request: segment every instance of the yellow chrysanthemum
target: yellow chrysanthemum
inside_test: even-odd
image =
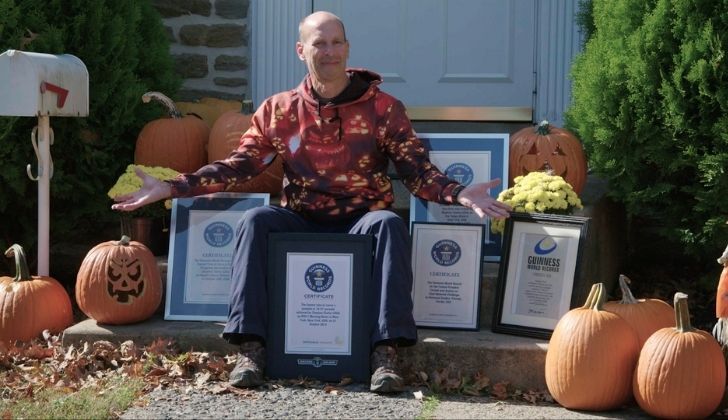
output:
[[[575,209],[581,209],[583,206],[580,199],[571,186],[562,177],[544,172],[532,172],[524,176],[514,177],[514,186],[501,192],[497,200],[508,204],[517,212],[531,212],[546,213],[569,214]],[[491,224],[491,232],[496,233],[502,233],[506,222],[502,219],[495,219]]]
[[[112,199],[118,196],[131,193],[141,188],[143,183],[141,179],[135,174],[135,167],[138,167],[147,174],[162,181],[176,177],[180,173],[172,169],[163,167],[152,167],[130,164],[127,167],[125,172],[119,178],[116,183],[106,194]],[[171,209],[171,200],[166,200],[164,204],[166,209]]]

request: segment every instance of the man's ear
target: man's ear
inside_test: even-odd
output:
[[[299,41],[297,42],[296,43],[296,52],[298,56],[301,61],[305,61],[305,58],[303,54],[303,44]]]

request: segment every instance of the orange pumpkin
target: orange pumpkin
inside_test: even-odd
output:
[[[527,127],[520,130],[510,136],[509,145],[509,185],[513,186],[515,177],[537,171],[544,171],[551,170],[554,175],[559,175],[569,183],[577,194],[580,194],[584,187],[587,177],[587,167],[586,158],[580,141],[568,130],[552,126],[547,121],[543,121],[535,127]]]
[[[39,336],[46,329],[57,334],[73,323],[73,315],[70,298],[64,288],[56,279],[46,276],[30,276],[24,251],[20,245],[14,244],[4,253],[8,257],[15,257],[16,277],[0,277],[0,342],[27,341]]]
[[[600,411],[618,408],[631,398],[631,378],[639,352],[637,333],[626,321],[616,314],[603,310],[606,294],[602,282],[593,286],[583,307],[570,310],[560,318],[551,336],[547,350],[545,366],[545,377],[548,390],[556,401],[564,407],[571,409]]]
[[[90,250],[82,262],[77,276],[76,287],[76,300],[81,311],[101,324],[127,324],[145,320],[152,316],[160,304],[162,296],[162,282],[155,257],[148,248],[124,235],[120,241],[109,241],[97,245]]]
[[[241,136],[250,128],[252,113],[252,101],[243,101],[242,109],[228,111],[222,114],[215,122],[212,127],[208,144],[208,163],[227,158],[239,145]],[[282,158],[278,155],[267,169],[250,180],[234,187],[230,191],[268,193],[274,196],[280,194],[282,188],[283,174]]]
[[[691,327],[687,298],[686,294],[678,292],[674,298],[674,307],[677,327],[661,329],[653,334],[645,343],[640,353],[633,380],[633,393],[638,404],[646,413],[659,418],[704,418],[713,413],[720,404],[724,393],[726,376],[726,367],[720,347],[713,337],[705,331]]]
[[[716,262],[724,266],[720,275],[717,289],[716,302],[716,316],[718,319],[712,331],[712,334],[721,346],[726,361],[728,361],[728,246],[722,255]]]
[[[636,299],[627,284],[631,282],[627,276],[619,275],[619,283],[622,294],[622,300],[606,302],[603,309],[617,314],[626,320],[636,330],[639,340],[639,347],[641,348],[645,341],[656,331],[662,328],[671,327],[675,326],[674,312],[672,307],[665,301],[658,299]]]
[[[242,102],[242,108],[239,110],[229,110],[223,113],[216,119],[211,128],[207,149],[208,163],[227,158],[231,152],[239,146],[241,136],[247,131],[251,124],[252,112],[252,101],[247,100]]]
[[[146,103],[152,100],[160,101],[167,109],[170,118],[162,118],[149,122],[143,127],[136,140],[134,162],[138,165],[167,167],[183,173],[193,172],[206,164],[206,147],[210,131],[208,125],[198,117],[192,115],[182,116],[176,108],[172,100],[158,92],[146,92],[141,99]]]

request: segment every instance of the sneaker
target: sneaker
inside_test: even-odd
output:
[[[229,382],[232,386],[240,388],[255,387],[262,385],[264,381],[263,374],[265,367],[265,362],[266,356],[265,349],[259,341],[249,341],[241,344],[236,365],[230,374],[230,378]]]
[[[370,383],[370,391],[381,393],[386,393],[399,392],[403,390],[403,380],[397,371],[396,364],[397,356],[395,347],[387,345],[377,345],[371,355],[370,360],[372,372]]]

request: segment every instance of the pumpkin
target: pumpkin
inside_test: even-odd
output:
[[[56,279],[46,276],[30,276],[24,251],[20,245],[14,244],[4,252],[8,258],[15,256],[16,277],[0,277],[0,342],[27,341],[39,336],[46,329],[57,334],[73,323],[73,313],[70,299],[65,289]]]
[[[691,324],[686,293],[677,292],[674,297],[674,308],[676,320],[676,327],[659,329],[646,341],[640,353],[633,381],[633,393],[638,404],[646,413],[659,418],[704,418],[713,413],[721,403],[725,388],[726,372],[726,365],[719,345],[708,332],[693,328]]]
[[[610,301],[605,303],[604,309],[617,314],[623,318],[634,328],[637,333],[639,341],[639,347],[641,348],[645,341],[656,331],[662,328],[671,327],[675,326],[674,312],[672,307],[665,301],[658,299],[636,299],[629,288],[630,281],[628,277],[621,275],[619,277],[619,284],[622,295],[621,301]]]
[[[537,171],[551,171],[555,175],[559,175],[567,181],[576,193],[580,194],[585,185],[587,177],[587,167],[586,158],[580,141],[568,130],[550,125],[548,121],[544,120],[536,126],[523,128],[512,135],[509,141],[509,185],[513,186],[515,177]]]
[[[632,374],[639,353],[638,338],[633,328],[622,318],[614,313],[603,310],[606,294],[603,283],[596,283],[592,288],[583,307],[572,309],[562,316],[557,323],[548,344],[545,365],[545,378],[548,390],[556,401],[564,407],[571,409],[600,411],[618,408],[630,399]]]
[[[209,127],[213,127],[214,123],[224,112],[232,110],[240,110],[241,105],[241,101],[237,100],[227,100],[209,97],[205,97],[193,102],[176,101],[175,104],[176,108],[183,114],[190,114],[199,116]]]
[[[720,275],[717,289],[716,302],[716,316],[718,319],[712,331],[713,335],[721,346],[726,360],[728,362],[728,248],[727,246],[721,257],[717,260],[719,264],[724,265]]]
[[[240,144],[240,139],[250,126],[252,114],[252,101],[243,101],[242,110],[233,110],[223,113],[214,123],[211,130],[208,145],[208,163],[227,158]],[[282,157],[276,156],[272,163],[261,173],[248,181],[234,187],[228,191],[268,193],[275,195],[281,194],[283,175]]]
[[[167,109],[170,118],[162,118],[147,123],[142,129],[137,138],[135,148],[134,163],[146,166],[157,166],[170,168],[182,173],[193,172],[206,164],[206,147],[210,131],[208,125],[197,116],[190,115],[182,116],[175,106],[171,99],[158,92],[147,92],[142,97],[143,102],[147,103],[153,100],[161,102]]]
[[[78,271],[75,291],[78,305],[84,314],[102,324],[127,324],[145,320],[152,316],[160,304],[162,296],[162,281],[155,257],[149,249],[140,242],[133,241],[125,235],[118,241],[110,241],[101,243],[92,248],[84,258]]]

